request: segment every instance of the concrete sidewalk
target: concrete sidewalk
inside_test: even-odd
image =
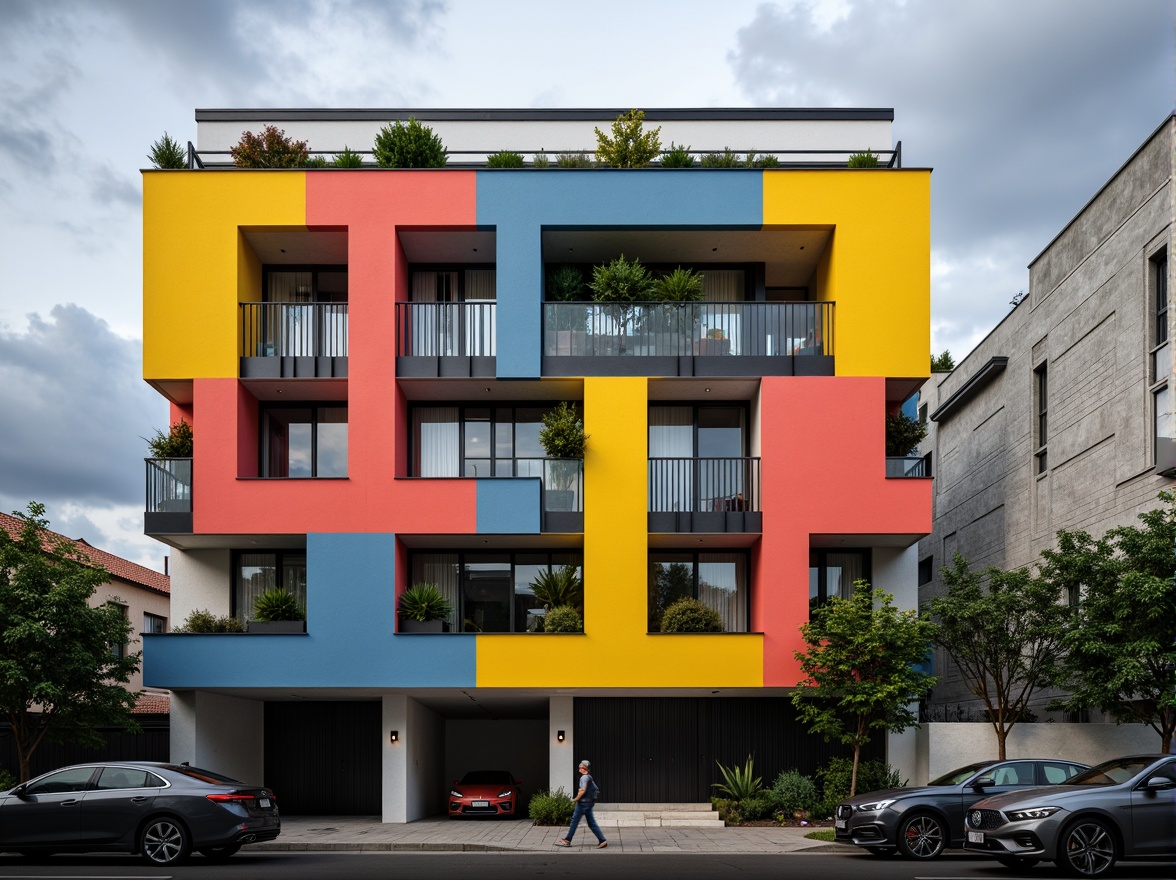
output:
[[[282,817],[282,835],[274,841],[249,845],[249,851],[382,851],[515,852],[557,850],[556,841],[566,832],[566,828],[532,826],[530,820],[471,819],[454,820],[440,816],[404,824],[383,824],[378,817]],[[808,828],[727,828],[615,827],[601,829],[609,842],[605,852],[772,853],[829,850],[852,852],[852,847],[805,839]],[[569,851],[576,852],[595,851],[597,840],[582,822]]]

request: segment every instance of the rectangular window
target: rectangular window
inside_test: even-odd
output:
[[[250,336],[256,336],[259,347],[256,354],[310,357],[315,356],[345,356],[347,352],[348,326],[348,275],[346,266],[300,267],[266,267],[264,274],[264,296],[267,306],[258,313],[260,326],[254,328]]]
[[[660,632],[662,618],[667,609],[680,599],[693,597],[718,613],[724,632],[748,632],[748,618],[747,553],[738,552],[696,553],[684,552],[650,553],[648,624],[650,632]]]
[[[233,595],[233,614],[242,621],[252,618],[256,600],[265,592],[279,588],[285,589],[305,608],[307,596],[307,569],[306,554],[304,550],[291,551],[240,552],[235,553]]]
[[[550,407],[495,407],[425,406],[412,409],[412,477],[542,477],[545,452],[539,440],[543,415]]]
[[[1036,470],[1038,474],[1045,473],[1048,467],[1047,447],[1048,437],[1048,380],[1047,365],[1043,363],[1034,370],[1034,389],[1036,420],[1035,454]]]
[[[921,586],[928,584],[933,580],[934,570],[934,562],[933,557],[928,557],[919,561],[918,566],[918,585]]]
[[[147,612],[144,613],[143,633],[166,633],[167,622],[167,618]]]
[[[348,414],[346,405],[301,406],[297,407],[264,405],[262,409],[262,459],[260,471],[262,477],[302,478],[347,477]]]
[[[810,610],[834,597],[848,598],[852,595],[855,582],[859,580],[870,581],[870,551],[866,549],[840,549],[836,550],[812,549],[810,554],[809,584],[810,588]]]
[[[431,583],[437,587],[455,609],[450,629],[463,632],[500,633],[543,632],[543,619],[548,609],[535,597],[534,582],[541,574],[570,565],[582,575],[582,556],[577,553],[506,553],[417,552],[410,557],[411,584]]]
[[[1168,261],[1166,251],[1150,259],[1148,280],[1153,328],[1151,338],[1149,388],[1152,397],[1153,463],[1159,467],[1163,473],[1170,473],[1173,454],[1173,438],[1176,433],[1176,425],[1173,421],[1169,379],[1173,370],[1171,342],[1169,338],[1168,293]]]
[[[120,659],[126,655],[126,643],[116,643],[110,645],[110,654],[113,658]],[[126,606],[115,602],[109,602],[106,604],[119,610],[124,618],[127,618],[128,610]]]

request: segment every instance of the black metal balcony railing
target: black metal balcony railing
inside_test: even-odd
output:
[[[932,476],[931,461],[931,453],[921,456],[886,457],[886,470],[885,477],[890,478],[924,478]]]
[[[192,458],[165,458],[163,459],[146,459],[146,513],[192,513]]]
[[[245,357],[271,357],[284,356],[307,357],[346,357],[348,353],[348,303],[249,302],[241,303],[242,353]]]
[[[419,357],[490,357],[496,354],[496,304],[492,302],[458,302],[454,303],[397,303],[398,356]]]
[[[671,513],[760,512],[760,457],[693,458],[659,457],[649,459],[649,512],[654,513]]]
[[[834,302],[710,302],[631,304],[577,303],[544,303],[544,356],[797,356],[830,355],[834,353]]]

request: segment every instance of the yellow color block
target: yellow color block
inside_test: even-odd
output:
[[[621,687],[760,687],[763,680],[762,635],[648,635],[648,474],[647,465],[648,379],[642,378],[585,378],[584,383],[585,424],[589,437],[585,462],[585,533],[584,538],[585,634],[564,636],[484,635],[477,636],[477,686],[482,687],[612,688]]]
[[[238,377],[240,309],[240,301],[261,300],[261,264],[240,230],[278,227],[292,232],[306,227],[305,173],[264,171],[144,172],[144,295],[144,379],[153,380]]]
[[[796,225],[833,228],[832,240],[816,271],[816,299],[835,301],[835,338],[836,374],[842,376],[924,377],[929,375],[930,338],[930,171],[926,169],[833,170],[793,171],[764,171],[764,227]]]

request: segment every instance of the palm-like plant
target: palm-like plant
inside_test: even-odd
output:
[[[454,608],[435,584],[427,583],[415,584],[404,592],[399,603],[399,611],[404,619],[419,621],[448,620]]]
[[[754,797],[763,789],[762,778],[754,775],[754,758],[749,755],[745,764],[742,768],[737,766],[727,767],[716,761],[724,781],[723,783],[713,783],[712,786],[729,796],[732,800],[740,801]]]
[[[549,609],[566,606],[578,609],[583,605],[583,581],[576,567],[571,565],[567,565],[560,568],[554,568],[540,573],[530,584],[536,599]]]

